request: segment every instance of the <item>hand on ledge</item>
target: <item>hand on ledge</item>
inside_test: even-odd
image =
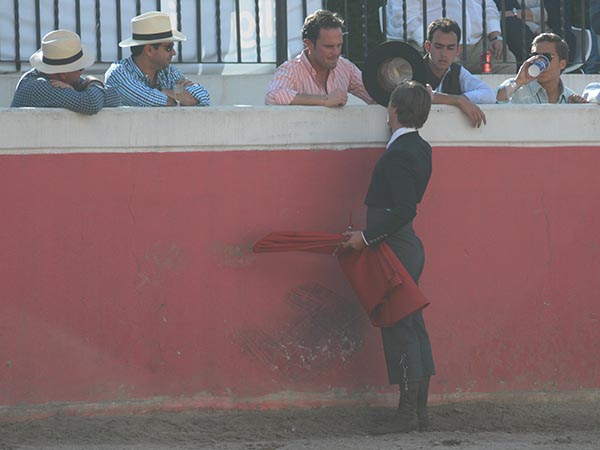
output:
[[[467,117],[473,127],[478,128],[483,124],[487,124],[485,114],[477,105],[473,103],[467,98],[463,96],[460,96],[460,99],[457,105],[461,110]]]
[[[347,103],[348,97],[347,93],[338,88],[333,91],[325,96],[324,102],[324,106],[333,107],[338,107],[343,106]]]
[[[568,103],[591,103],[579,94],[572,94],[572,95],[568,97]]]

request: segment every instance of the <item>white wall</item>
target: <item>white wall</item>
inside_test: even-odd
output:
[[[209,151],[330,148],[334,149],[383,147],[389,138],[385,109],[375,104],[334,109],[322,107],[225,106],[208,108],[107,108],[95,116],[86,116],[59,109],[0,109],[0,154],[51,153]],[[472,128],[464,116],[457,108],[441,105],[434,106],[422,134],[433,146],[599,146],[600,106],[595,104],[579,105],[482,105],[487,117],[487,124],[478,129]]]

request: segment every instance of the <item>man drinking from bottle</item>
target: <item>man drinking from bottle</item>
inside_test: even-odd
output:
[[[559,36],[553,33],[542,33],[533,40],[529,58],[524,61],[515,77],[506,80],[498,86],[496,93],[496,99],[498,103],[536,104],[551,103],[588,103],[585,99],[564,85],[561,79],[561,74],[567,65],[569,54],[568,44]]]

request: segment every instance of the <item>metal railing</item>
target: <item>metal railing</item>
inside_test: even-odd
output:
[[[275,63],[275,5],[277,0],[5,0],[0,15],[0,63],[14,63],[14,70],[21,71],[21,65],[27,62],[30,55],[40,48],[42,37],[48,32],[62,27],[74,31],[80,35],[83,43],[95,49],[97,63],[110,63],[130,54],[117,46],[119,42],[128,37],[131,31],[130,22],[131,18],[147,11],[160,10],[170,15],[174,25],[187,36],[187,42],[178,44],[175,62],[200,64],[251,63]],[[307,2],[298,0],[300,7]],[[317,8],[322,6],[323,1],[319,0]],[[296,20],[301,24],[302,16]]]
[[[71,29],[80,35],[84,44],[95,48],[97,62],[107,64],[128,55],[117,44],[130,35],[130,18],[151,10],[160,10],[169,14],[177,28],[186,34],[188,39],[185,43],[178,43],[175,62],[198,64],[279,64],[301,51],[300,29],[304,18],[314,10],[324,8],[336,11],[346,19],[346,32],[343,54],[360,65],[372,47],[389,37],[387,10],[386,3],[393,2],[400,3],[403,11],[401,31],[394,39],[409,40],[407,33],[406,2],[422,2],[423,37],[428,23],[435,18],[427,15],[428,6],[441,1],[442,13],[446,15],[446,0],[174,0],[5,0],[0,15],[0,71],[21,71],[29,56],[39,48],[44,34],[58,28]],[[573,1],[585,5],[584,0],[540,0],[541,7],[558,8],[559,19],[554,21],[555,31],[573,42],[569,10]],[[523,12],[527,0],[464,0],[461,24],[466,21],[465,2],[478,1],[484,5],[482,21],[485,27],[485,5],[495,1],[499,9],[511,12],[515,2]],[[526,36],[526,20],[521,20],[523,35],[521,42],[524,56],[529,52]],[[580,23],[586,23],[587,8],[580,7]],[[584,59],[585,49],[581,48],[572,58],[576,60]],[[549,29],[545,20],[540,25],[542,32]],[[506,30],[507,18],[502,15],[502,28]]]
[[[586,24],[589,11],[587,0],[399,0],[388,0],[386,10],[387,21],[382,24],[388,38],[411,42],[416,47],[422,47],[427,35],[427,27],[431,21],[440,17],[451,17],[461,26],[461,30],[481,29],[481,43],[485,52],[489,44],[488,33],[492,31],[489,24],[500,22],[502,34],[504,38],[504,61],[508,50],[514,54],[518,63],[526,59],[530,51],[531,44],[536,34],[552,31],[565,39],[570,48],[569,64],[585,62],[595,35],[586,30],[584,26],[577,28],[572,23]],[[468,33],[462,33],[463,57],[467,55]],[[527,17],[536,7],[538,14]],[[393,26],[387,26],[391,20]],[[479,19],[473,14],[480,14]]]

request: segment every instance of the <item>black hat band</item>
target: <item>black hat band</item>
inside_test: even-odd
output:
[[[49,58],[45,56],[42,57],[42,60],[45,64],[55,66],[64,65],[72,63],[78,60],[82,57],[83,57],[83,53],[81,49],[78,53],[72,56],[67,58],[57,59]]]
[[[168,31],[166,32],[157,33],[151,34],[141,34],[133,33],[132,36],[133,40],[146,41],[160,39],[168,38],[173,37],[173,35],[172,31]]]

